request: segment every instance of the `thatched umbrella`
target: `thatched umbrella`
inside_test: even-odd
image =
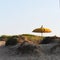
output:
[[[46,28],[43,27],[43,25],[39,28],[37,28],[32,31],[33,32],[41,33],[41,36],[43,36],[43,33],[50,33],[52,31],[50,29]]]

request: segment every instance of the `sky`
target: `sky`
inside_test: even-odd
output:
[[[13,35],[17,34],[15,35],[20,34],[26,34],[24,33],[29,34],[35,34],[40,35],[40,33],[33,33],[32,30],[34,30],[36,28],[42,27],[40,26],[42,25],[47,28],[51,29],[52,31],[53,32],[44,34],[44,35],[48,36],[46,35],[52,36],[57,35],[55,36],[60,36],[60,9],[59,4],[60,6],[59,1],[60,0],[0,0],[0,35]]]

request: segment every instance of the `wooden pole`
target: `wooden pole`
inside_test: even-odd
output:
[[[41,33],[41,37],[43,37],[43,33]]]

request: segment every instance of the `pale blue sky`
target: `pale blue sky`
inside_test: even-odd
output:
[[[37,33],[32,33],[32,30],[41,26],[42,25],[45,27],[50,28],[52,31],[52,33],[48,33],[44,35],[55,35],[60,36],[60,26],[59,28],[60,24],[60,11],[59,4],[59,0],[0,0],[0,35],[2,35],[9,34],[7,35],[16,34],[21,34],[28,33],[32,34],[30,33],[35,34],[39,34]]]

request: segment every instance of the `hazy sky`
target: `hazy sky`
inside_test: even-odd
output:
[[[55,35],[60,36],[60,11],[59,4],[59,0],[0,0],[0,35],[7,34],[11,34],[9,35],[14,34],[21,34],[26,33],[39,34],[37,33],[32,33],[32,30],[41,26],[42,25],[45,27],[50,28],[52,31],[52,33],[48,33],[44,35]]]

